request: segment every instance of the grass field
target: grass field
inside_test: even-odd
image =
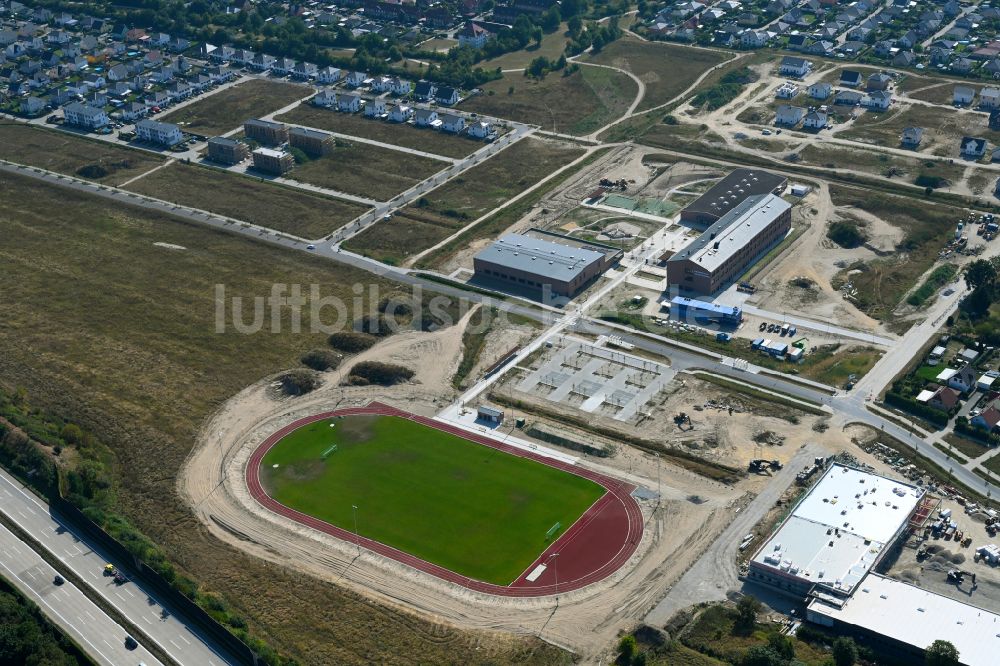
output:
[[[0,326],[0,363],[6,388],[24,387],[33,405],[70,418],[106,442],[115,451],[115,483],[122,510],[132,522],[163,547],[179,569],[228,601],[256,633],[301,663],[405,663],[399,655],[419,654],[430,663],[445,663],[459,653],[474,663],[567,663],[567,653],[529,637],[506,636],[502,642],[429,621],[289,568],[277,567],[210,536],[178,494],[176,477],[203,425],[220,404],[251,383],[295,364],[304,351],[325,345],[325,334],[293,333],[286,324],[279,334],[242,335],[230,327],[225,334],[215,333],[213,285],[224,282],[229,296],[267,296],[273,283],[290,281],[322,285],[322,294],[351,303],[353,283],[370,284],[388,294],[388,284],[371,275],[305,255],[49,185],[28,178],[0,175],[0,255],[4,264],[3,322]],[[155,245],[157,241],[189,248],[178,251]],[[316,608],[333,608],[337,611],[317,613]]]
[[[637,110],[649,109],[666,103],[687,89],[707,70],[731,57],[720,52],[658,42],[643,42],[633,38],[625,37],[606,46],[595,56],[587,56],[590,62],[618,67],[626,70],[637,76],[646,86],[645,96]]]
[[[460,136],[418,127],[408,124],[393,123],[366,118],[361,114],[348,114],[319,108],[309,104],[301,104],[288,112],[277,116],[277,120],[368,139],[448,157],[461,158],[469,155],[485,145],[482,141],[475,140],[465,135]]]
[[[498,451],[400,417],[359,415],[320,421],[301,428],[284,437],[265,456],[261,464],[261,479],[271,496],[283,504],[349,531],[354,531],[353,505],[358,506],[358,533],[468,577],[500,585],[512,584],[547,547],[546,532],[558,522],[567,530],[606,490],[596,483],[540,463]]]
[[[126,189],[161,199],[196,208],[311,239],[322,237],[369,209],[359,204],[309,193],[245,176],[208,168],[175,163],[133,183]]]
[[[179,124],[186,130],[200,134],[211,136],[219,135],[241,126],[245,120],[266,115],[310,94],[313,89],[301,85],[258,79],[252,79],[221,91],[164,115],[158,120]]]
[[[540,45],[532,42],[527,48],[507,53],[478,64],[486,70],[494,70],[499,67],[504,70],[521,69],[526,68],[536,57],[543,56],[551,60],[557,60],[564,51],[569,40],[566,35],[567,23],[562,23],[557,30],[544,36]]]
[[[482,85],[484,92],[461,103],[462,110],[538,125],[547,130],[576,135],[584,135],[594,131],[622,116],[633,101],[638,91],[635,82],[627,76],[610,69],[583,66],[577,72],[565,77],[561,72],[549,73],[542,81],[514,75]]]
[[[358,142],[341,141],[330,155],[297,165],[286,177],[340,192],[382,201],[390,199],[450,165],[446,162]]]
[[[582,154],[582,149],[566,144],[527,138],[507,148],[483,163],[454,178],[394,215],[392,219],[373,225],[347,242],[344,248],[398,264],[405,258],[433,246],[459,229],[523,191]]]
[[[164,159],[152,153],[117,146],[101,141],[79,137],[68,132],[31,127],[21,123],[0,123],[0,158],[18,163],[78,177],[87,177],[79,172],[81,168],[98,164],[107,174],[87,179],[110,185],[117,185],[163,163]]]

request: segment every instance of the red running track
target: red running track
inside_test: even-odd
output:
[[[374,402],[364,407],[344,409],[322,413],[300,419],[273,433],[251,455],[245,471],[245,479],[251,496],[268,510],[352,544],[358,544],[369,550],[439,578],[478,592],[507,597],[537,597],[576,590],[605,578],[625,564],[637,548],[643,534],[643,523],[640,508],[631,494],[635,487],[595,472],[513,447],[445,423],[408,413],[378,402]],[[376,541],[343,529],[288,507],[271,498],[263,489],[259,475],[261,461],[270,448],[288,433],[309,423],[334,417],[368,414],[402,417],[497,450],[538,462],[596,482],[608,491],[552,544],[509,586],[496,585],[467,577]],[[541,563],[546,563],[546,569],[533,583],[525,579]]]

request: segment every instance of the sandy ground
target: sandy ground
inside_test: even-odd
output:
[[[374,398],[420,414],[434,414],[452,393],[449,380],[457,365],[465,322],[435,333],[413,332],[397,335],[349,361],[313,393],[294,399],[276,397],[267,380],[247,388],[222,406],[204,427],[201,437],[179,479],[179,491],[213,535],[262,558],[339,584],[378,600],[462,628],[494,630],[536,635],[579,653],[587,662],[596,659],[622,630],[656,602],[727,523],[744,489],[723,486],[665,464],[658,471],[664,499],[657,511],[655,500],[643,501],[646,530],[640,548],[629,563],[615,575],[588,588],[553,599],[504,599],[474,593],[364,551],[359,556],[352,546],[264,511],[250,498],[243,483],[244,465],[252,450],[271,432],[301,416],[341,406],[367,403]],[[390,388],[342,387],[339,381],[351,364],[370,358],[406,364],[417,372],[415,383]],[[610,465],[587,459],[583,464],[655,489],[658,468],[653,457],[627,450]]]

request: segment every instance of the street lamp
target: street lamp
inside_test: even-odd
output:
[[[358,509],[358,505],[352,505],[353,514],[354,520],[354,529],[355,533],[358,556],[360,556],[360,541],[358,529],[358,514],[357,516]]]

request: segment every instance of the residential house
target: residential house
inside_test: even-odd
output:
[[[740,45],[744,48],[764,48],[770,39],[770,33],[763,31],[745,30],[740,36]]]
[[[980,93],[980,108],[987,110],[991,110],[1000,108],[1000,88],[992,87],[984,87]]]
[[[933,408],[944,412],[949,413],[959,404],[959,394],[954,390],[948,387],[939,387],[927,401],[927,405]]]
[[[896,40],[896,45],[900,48],[908,50],[912,49],[921,42],[920,36],[915,30],[910,30],[901,37]]]
[[[977,380],[977,375],[975,370],[971,364],[966,364],[960,369],[953,373],[947,380],[947,385],[953,389],[962,393],[966,393],[975,389]]]
[[[381,76],[373,77],[370,88],[372,92],[381,93],[388,92],[390,85],[391,77],[383,75]]]
[[[360,110],[361,104],[361,99],[359,95],[346,93],[340,95],[338,99],[338,109],[343,112],[354,113]]]
[[[368,78],[367,72],[353,71],[347,75],[346,84],[353,88],[361,87]]]
[[[270,70],[273,66],[276,60],[273,56],[261,53],[255,55],[249,64],[250,68],[261,72]]]
[[[288,152],[266,148],[258,148],[252,152],[253,168],[258,171],[271,175],[280,176],[292,169],[295,164],[294,157]]]
[[[834,105],[851,106],[855,106],[859,105],[864,96],[860,92],[847,90],[841,90],[836,93],[834,100]]]
[[[866,83],[866,89],[869,91],[884,91],[890,88],[892,81],[892,77],[882,71],[869,76]]]
[[[98,129],[109,124],[110,120],[105,112],[102,108],[97,108],[85,105],[77,102],[67,105],[64,109],[64,120],[66,124],[87,129]]]
[[[168,147],[175,145],[183,140],[183,136],[180,129],[177,125],[170,123],[165,123],[149,119],[144,119],[137,122],[135,126],[136,135],[138,140],[157,144]]]
[[[393,122],[405,122],[414,115],[412,107],[401,104],[393,105],[389,108],[389,120]]]
[[[399,96],[404,96],[410,94],[411,86],[409,81],[401,79],[397,77],[393,77],[390,82],[389,91],[393,94]]]
[[[88,106],[99,108],[107,106],[108,102],[107,95],[101,91],[95,91],[85,96],[84,103]]]
[[[431,126],[439,122],[438,119],[438,115],[436,111],[432,109],[417,109],[414,114],[414,124],[422,127]]]
[[[366,102],[364,113],[365,117],[381,117],[387,115],[387,105],[384,99],[373,99]]]
[[[150,108],[143,104],[135,102],[129,102],[122,107],[121,111],[122,117],[125,121],[133,123],[143,118],[148,114],[149,109]]]
[[[990,432],[996,432],[1000,423],[1000,411],[993,405],[984,410],[979,414],[970,419],[970,424],[974,427]]]
[[[988,127],[992,130],[1000,131],[1000,110],[994,110],[990,112],[988,122]]]
[[[21,113],[30,116],[36,116],[44,110],[46,104],[45,101],[38,97],[34,96],[30,96],[21,102],[20,107]]]
[[[850,70],[842,70],[840,77],[840,85],[853,88],[860,86],[863,79],[861,72]]]
[[[826,128],[828,124],[828,117],[827,113],[815,109],[809,111],[805,116],[803,123],[803,127],[806,128],[820,130]]]
[[[458,41],[460,46],[469,46],[474,49],[481,49],[489,40],[494,38],[494,34],[481,25],[473,21],[467,21],[461,30],[457,33]]]
[[[107,70],[107,78],[109,81],[116,82],[123,81],[132,77],[127,65],[123,64],[115,64]]]
[[[216,48],[209,56],[213,62],[220,63],[230,62],[233,58],[237,50],[230,46],[224,45]]]
[[[167,46],[168,49],[176,53],[181,53],[189,49],[192,45],[190,41],[182,37],[176,37],[171,40]]]
[[[320,83],[335,83],[340,80],[343,74],[340,70],[335,67],[325,67],[317,72],[316,73],[316,80]]]
[[[231,165],[238,164],[246,160],[249,156],[249,147],[244,143],[230,138],[222,137],[213,137],[208,140],[208,159],[222,164]]]
[[[864,96],[861,101],[861,105],[871,110],[878,111],[883,111],[888,109],[891,105],[893,99],[890,92],[882,90],[875,90]]]
[[[489,121],[480,120],[471,124],[468,129],[469,136],[476,138],[485,139],[493,137],[495,135],[495,131],[492,125]]]
[[[230,59],[230,61],[242,66],[250,66],[258,55],[254,51],[245,49],[235,49]]]
[[[144,99],[143,103],[150,107],[164,107],[169,101],[168,95],[161,91],[157,91],[148,94]]]
[[[183,81],[176,81],[170,83],[165,87],[165,91],[172,102],[176,103],[191,96],[194,92],[192,86]]]
[[[294,59],[283,57],[275,60],[270,69],[272,73],[284,76],[285,75],[290,75],[293,71],[297,63]]]
[[[966,57],[962,56],[952,61],[949,65],[950,72],[951,71],[958,74],[967,74],[973,69],[973,61]]]
[[[911,67],[917,64],[917,57],[915,53],[911,51],[901,51],[895,55],[891,62],[892,65],[898,67]]]
[[[298,63],[297,63],[292,73],[293,77],[302,80],[307,80],[315,77],[318,71],[317,66],[313,63],[303,61]]]
[[[788,105],[778,105],[775,124],[793,127],[797,126],[807,112],[804,108]]]
[[[143,65],[147,68],[159,67],[164,61],[163,57],[160,51],[155,49],[146,52],[143,57]]]
[[[966,86],[955,86],[953,93],[953,103],[956,105],[964,106],[972,104],[975,96],[975,91],[972,87]]]
[[[333,91],[324,89],[315,95],[311,100],[313,104],[320,107],[329,108],[337,106],[337,95]]]
[[[435,100],[440,104],[450,106],[459,102],[459,93],[457,89],[449,86],[442,86],[437,91],[435,95]]]
[[[923,130],[921,127],[908,127],[903,130],[901,141],[901,145],[905,148],[916,149],[920,144],[922,140]]]
[[[437,88],[433,83],[426,81],[419,81],[416,85],[414,93],[414,97],[419,101],[427,102],[434,98]]]
[[[798,95],[799,90],[797,85],[789,82],[785,82],[780,85],[775,94],[778,99],[792,99]]]
[[[963,158],[978,160],[984,156],[986,148],[986,140],[981,138],[971,137],[963,137],[960,144],[960,153]]]
[[[440,116],[442,130],[452,133],[460,133],[465,127],[465,118],[456,114],[442,113]]]
[[[786,48],[795,51],[803,51],[810,44],[807,36],[803,34],[795,34],[788,37],[786,44]]]
[[[815,83],[809,86],[807,90],[809,96],[815,99],[824,100],[828,98],[832,93],[832,84],[824,82],[818,82],[820,83]]]

